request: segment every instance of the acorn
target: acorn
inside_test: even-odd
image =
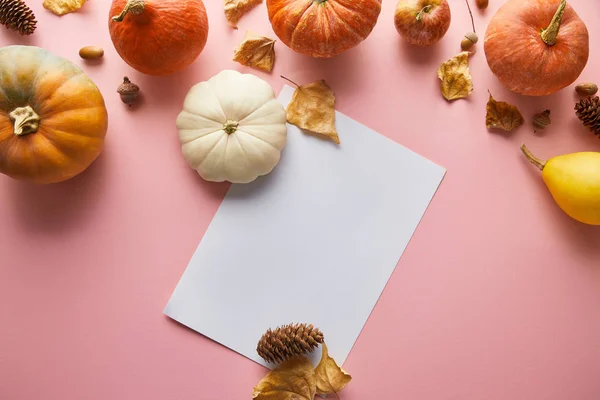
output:
[[[577,93],[581,95],[588,96],[595,95],[598,91],[598,87],[596,84],[592,83],[582,83],[578,85],[577,85],[575,89]]]
[[[119,94],[122,101],[126,104],[130,106],[135,103],[138,99],[140,89],[137,85],[131,82],[128,77],[124,77],[122,82],[118,87],[117,91]]]
[[[474,32],[470,32],[465,35],[463,40],[461,42],[461,48],[463,51],[467,51],[473,47],[478,41],[478,37],[476,33]]]

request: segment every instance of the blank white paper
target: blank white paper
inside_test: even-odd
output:
[[[341,146],[304,133],[295,126],[288,125],[288,141],[279,164],[272,173],[249,184],[232,185],[192,258],[164,311],[169,317],[259,363],[268,366],[256,353],[257,341],[267,329],[294,322],[310,322],[323,331],[331,355],[341,364],[345,361],[442,180],[445,169],[340,113],[335,114]],[[287,85],[278,97],[284,106],[291,100],[293,89]]]

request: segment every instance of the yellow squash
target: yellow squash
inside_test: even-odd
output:
[[[545,161],[534,156],[524,144],[521,149],[529,161],[541,170],[543,179],[554,199],[561,209],[572,218],[580,222],[591,225],[600,225],[600,152],[579,152],[555,157]]]

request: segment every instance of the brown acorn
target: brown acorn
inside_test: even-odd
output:
[[[489,0],[476,0],[476,4],[479,9],[483,10],[487,8],[489,4]]]
[[[126,104],[130,106],[135,103],[138,99],[140,89],[137,85],[131,82],[128,77],[124,77],[123,82],[118,87],[117,91],[120,95],[121,100]]]
[[[463,51],[467,51],[473,47],[478,41],[478,37],[476,33],[474,32],[470,32],[465,35],[463,40],[461,42],[461,48]]]

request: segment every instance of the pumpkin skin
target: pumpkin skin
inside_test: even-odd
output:
[[[550,46],[541,38],[541,31],[549,26],[561,3],[561,0],[509,0],[496,13],[489,25],[485,37],[484,49],[489,67],[505,87],[517,93],[530,96],[543,96],[552,94],[572,84],[581,74],[587,63],[589,55],[589,38],[588,31],[584,23],[570,5],[566,5],[555,44]]]
[[[0,49],[0,63],[3,67],[0,77],[0,172],[13,178],[42,184],[59,182],[72,178],[85,170],[99,155],[102,149],[108,125],[108,118],[103,97],[96,85],[75,65],[40,48],[29,46],[9,46]],[[15,126],[18,119],[12,120],[10,116],[16,110],[28,108],[39,117],[39,126],[34,130],[20,132]]]
[[[123,60],[133,68],[143,73],[151,75],[167,75],[180,71],[193,63],[205,47],[208,36],[208,17],[202,0],[114,0],[109,13],[109,32],[115,48]],[[123,16],[121,13],[128,7],[130,11]],[[122,16],[122,21],[118,23],[118,16]]]
[[[317,58],[328,58],[339,54],[357,45],[369,36],[377,21],[381,10],[381,0],[267,0],[267,4],[269,19],[276,34],[288,47],[297,52]]]
[[[269,84],[253,75],[240,73],[232,70],[225,70],[207,81],[199,83],[192,87],[185,98],[183,111],[179,114],[176,123],[184,157],[190,166],[197,171],[204,180],[218,182],[247,183],[272,171],[280,159],[280,154],[287,140],[286,112],[275,96],[273,90]]]

